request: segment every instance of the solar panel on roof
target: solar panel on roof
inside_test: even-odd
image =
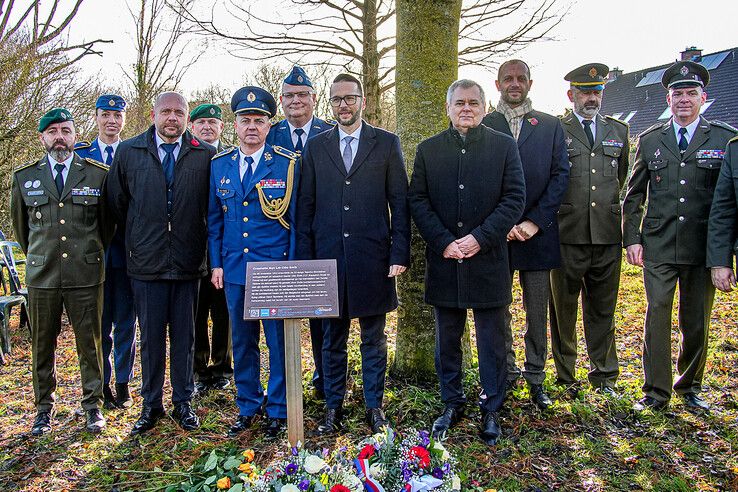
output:
[[[667,68],[661,69],[648,72],[644,77],[644,78],[639,81],[636,87],[641,87],[658,83],[660,83],[662,76],[666,69]]]
[[[710,55],[702,57],[701,63],[709,70],[712,70],[718,67],[725,59],[730,53],[730,51],[724,51],[726,52],[717,53]]]

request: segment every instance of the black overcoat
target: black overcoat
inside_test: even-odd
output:
[[[394,278],[387,278],[390,265],[410,266],[410,218],[407,201],[408,182],[401,151],[399,139],[396,135],[363,122],[357,152],[350,171],[346,172],[340,151],[338,127],[308,139],[302,157],[297,213],[297,246],[296,255],[298,259],[337,259],[339,303],[349,310],[341,316],[353,318],[382,314],[397,308],[398,302]]]
[[[557,117],[537,111],[532,111],[524,115],[517,143],[523,167],[526,192],[526,204],[520,221],[530,220],[539,227],[538,233],[526,241],[509,241],[510,266],[514,270],[549,270],[560,266],[561,260],[557,214],[568,185],[569,165],[564,132],[560,121]],[[482,124],[511,136],[511,132],[507,120],[501,112],[495,111],[485,116]]]
[[[525,188],[521,163],[516,143],[512,137],[481,125],[467,132],[466,142],[462,141],[457,131],[451,128],[418,144],[409,194],[411,213],[421,235],[426,240],[426,302],[434,306],[458,308],[489,308],[503,306],[511,302],[511,278],[508,262],[507,234],[520,218],[525,204]],[[482,248],[475,256],[461,260],[443,258],[443,251],[451,242],[472,233]]]

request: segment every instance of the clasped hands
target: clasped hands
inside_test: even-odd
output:
[[[459,259],[470,258],[480,251],[481,248],[475,237],[469,234],[452,242],[446,247],[443,253],[443,257],[447,259]]]

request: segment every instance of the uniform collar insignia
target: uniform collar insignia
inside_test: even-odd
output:
[[[266,161],[270,161],[272,159],[272,155],[268,152],[266,152],[263,154],[265,162]]]

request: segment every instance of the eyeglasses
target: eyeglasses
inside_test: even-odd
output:
[[[341,104],[341,102],[345,102],[347,106],[355,105],[359,99],[364,96],[358,95],[351,95],[347,95],[343,97],[334,96],[329,99],[331,106],[335,107],[339,107]]]
[[[311,92],[307,91],[301,91],[303,92],[288,93],[284,93],[282,94],[282,98],[289,101],[293,100],[295,97],[299,99],[305,99],[309,98],[312,94]]]

